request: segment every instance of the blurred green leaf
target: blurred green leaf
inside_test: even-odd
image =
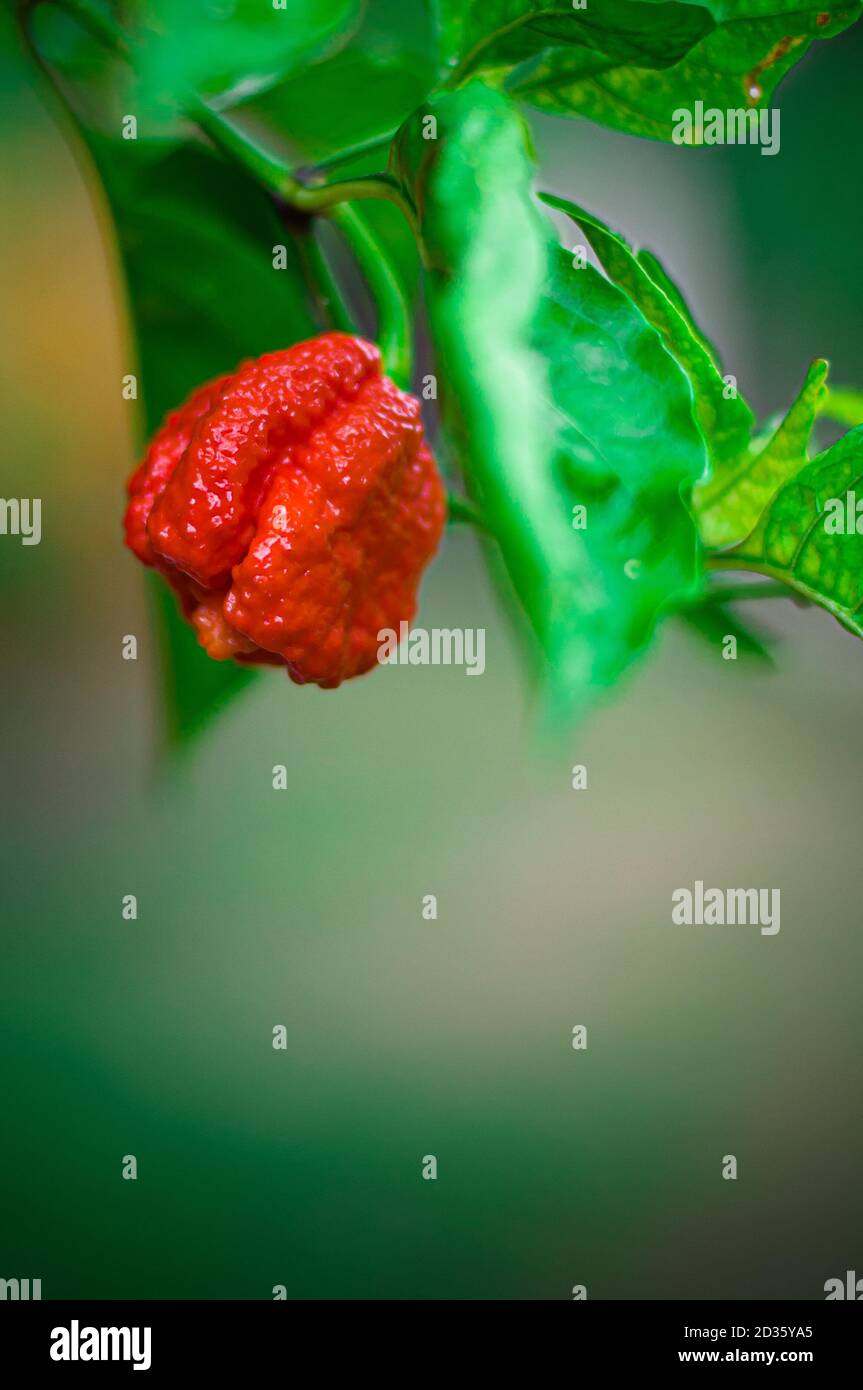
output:
[[[682,608],[678,616],[689,629],[703,640],[717,653],[721,653],[724,641],[730,635],[736,639],[738,653],[751,658],[771,669],[775,668],[775,660],[767,639],[741,620],[730,605],[715,600],[711,595]]]
[[[141,76],[145,97],[173,103],[188,86],[208,97],[220,96],[222,107],[270,87],[291,73],[334,51],[349,38],[361,15],[361,0],[133,0],[128,11],[135,30],[142,41]]]
[[[821,405],[821,414],[850,428],[863,424],[863,392],[852,388],[830,387]]]
[[[499,75],[550,50],[543,66],[547,86],[557,63],[565,65],[574,50],[592,70],[626,62],[645,68],[664,67],[676,62],[715,25],[710,13],[700,5],[664,0],[593,0],[577,9],[571,0],[437,0],[444,61],[461,79],[470,74]]]
[[[428,295],[445,421],[481,513],[498,544],[510,578],[550,665],[557,704],[562,708],[582,703],[591,688],[612,683],[646,642],[660,611],[693,587],[697,571],[697,537],[679,493],[704,472],[705,458],[686,380],[650,325],[624,294],[590,268],[575,270],[531,202],[531,166],[521,121],[502,95],[476,82],[428,102],[399,137],[395,165],[418,207],[428,267]],[[574,506],[587,506],[587,527],[574,527]],[[436,139],[423,139],[430,114],[437,122]]]
[[[371,0],[358,31],[338,54],[304,69],[246,103],[257,119],[269,125],[287,145],[295,161],[311,163],[377,137],[391,135],[416,108],[434,84],[436,65],[433,30],[425,3],[406,7],[403,0]],[[351,171],[381,169],[386,160],[386,151],[350,164]]]
[[[123,60],[114,58],[105,48],[95,42],[93,36],[77,17],[54,4],[38,4],[27,17],[27,32],[34,38],[40,54],[51,66],[61,71],[65,77],[86,81],[88,85],[98,81],[107,68],[111,69]],[[100,0],[95,0],[94,8],[109,20],[113,17],[110,6]]]
[[[258,674],[257,668],[212,660],[197,642],[188,624],[180,618],[175,595],[161,575],[150,570],[147,576],[152,611],[154,615],[162,669],[164,734],[168,742],[175,747],[184,745],[207,725],[231,699],[248,685]]]
[[[859,426],[807,464],[775,494],[750,536],[722,557],[724,567],[751,570],[780,580],[830,612],[841,624],[858,637],[863,637],[863,535],[856,530],[857,514],[852,504],[852,526],[846,529],[844,522],[847,502],[856,502],[856,490],[863,487],[863,426]],[[827,504],[835,504],[843,523],[841,532],[835,529],[834,507]]]
[[[546,406],[547,369],[532,348],[542,293],[547,279],[549,243],[545,227],[530,199],[531,169],[523,124],[504,98],[475,81],[461,91],[434,96],[401,131],[394,148],[394,166],[417,209],[428,264],[427,293],[445,425],[486,523],[497,539],[514,588],[550,661],[557,659],[557,627],[553,610],[574,610],[578,589],[578,553],[553,473],[554,434]]]
[[[173,144],[110,141],[91,135],[88,140],[111,205],[127,284],[136,340],[147,435],[201,382],[236,366],[242,359],[298,341],[319,332],[302,283],[297,243],[277,218],[267,197],[201,143]],[[167,585],[157,578],[170,732],[183,737],[196,731],[254,673],[233,663],[214,663],[197,645],[193,631],[182,621]],[[289,269],[273,269],[273,245],[286,245]]]
[[[301,276],[296,240],[279,220],[267,196],[202,143],[121,142],[90,136],[88,140],[114,216],[138,345],[148,434],[199,383],[237,365],[241,359],[290,344],[317,331]],[[285,245],[288,269],[273,269],[273,246]]]
[[[828,363],[819,359],[812,364],[799,394],[786,416],[766,442],[755,440],[734,465],[723,468],[694,490],[694,500],[701,536],[708,546],[720,547],[742,540],[754,527],[764,508],[782,484],[799,471],[808,459],[809,442],[825,391]]]
[[[781,79],[805,55],[814,39],[832,38],[860,17],[861,3],[843,4],[829,12],[820,0],[703,0],[703,5],[717,25],[672,66],[653,72],[645,61],[604,61],[588,49],[552,49],[534,65],[515,71],[510,84],[512,93],[547,111],[568,115],[581,115],[629,133],[670,141],[675,127],[674,111],[684,108],[692,112],[696,100],[721,110],[768,106]]]
[[[68,106],[72,110],[79,125],[88,130],[99,130],[112,135],[120,131],[123,116],[137,111],[134,94],[137,84],[133,71],[125,60],[98,42],[81,21],[55,4],[45,3],[32,7],[27,18],[27,30],[41,61],[47,65]],[[112,13],[105,2],[97,6],[109,20]]]

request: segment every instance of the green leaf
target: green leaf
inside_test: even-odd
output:
[[[754,441],[737,462],[736,467],[723,470],[695,489],[694,500],[701,534],[706,546],[719,547],[740,541],[749,534],[767,504],[784,482],[798,472],[807,461],[809,441],[826,391],[827,362],[819,359],[812,364],[799,394],[785,418],[766,442]]]
[[[723,372],[715,349],[696,324],[681,293],[655,256],[644,249],[635,254],[624,239],[593,215],[554,195],[541,195],[547,204],[566,213],[581,227],[607,273],[629,295],[660,334],[666,346],[686,373],[692,389],[696,414],[709,450],[710,472],[694,489],[693,500],[702,539],[708,547],[724,547],[740,541],[751,531],[764,508],[781,485],[805,464],[814,423],[825,407],[827,363],[817,359],[810,368],[800,393],[785,418],[765,434],[753,436],[754,419],[751,409]],[[841,402],[853,411],[854,401]]]
[[[505,75],[509,70],[550,50],[568,57],[574,50],[590,67],[606,67],[610,62],[627,63],[650,69],[673,65],[715,25],[710,13],[700,5],[664,0],[590,0],[578,9],[571,0],[437,0],[445,65],[456,70],[457,81],[470,74]]]
[[[821,415],[851,428],[863,424],[863,392],[852,388],[831,387],[828,390],[821,406]]]
[[[296,242],[275,215],[267,198],[202,144],[163,145],[159,142],[111,142],[91,134],[88,139],[111,204],[128,289],[139,360],[127,369],[140,373],[147,435],[200,383],[236,366],[242,359],[309,337],[318,331],[302,284]],[[167,698],[167,720],[171,734],[187,736],[203,726],[229,696],[245,686],[254,672],[231,663],[215,663],[198,647],[193,631],[182,620],[166,583],[156,580]],[[273,245],[286,245],[290,269],[273,270]]]
[[[863,638],[863,533],[857,532],[856,491],[863,487],[863,426],[859,426],[814,459],[778,491],[749,537],[722,557],[723,567],[753,571],[781,580],[804,597],[822,606],[853,634]],[[845,526],[846,508],[851,508],[851,527]],[[841,519],[842,530],[837,530],[837,516]]]
[[[496,537],[515,590],[550,662],[558,658],[556,614],[576,605],[578,589],[578,548],[572,546],[569,520],[562,508],[552,469],[554,436],[546,405],[547,371],[531,345],[547,275],[549,245],[546,230],[529,197],[532,173],[523,125],[505,99],[476,82],[458,92],[437,95],[401,130],[394,149],[394,166],[418,212],[427,264],[427,297],[436,353],[445,424],[485,520]],[[423,139],[424,117],[437,122],[436,139]]]
[[[535,64],[514,72],[509,88],[514,94],[545,110],[566,115],[582,115],[618,130],[671,142],[678,126],[675,113],[684,109],[693,113],[695,101],[725,111],[769,106],[778,83],[806,53],[814,40],[832,38],[860,17],[861,3],[846,3],[828,12],[820,0],[704,0],[704,6],[716,26],[672,66],[650,72],[648,64],[638,61],[602,61],[588,49],[552,49]]]
[[[667,349],[681,366],[690,382],[697,416],[709,448],[711,468],[715,471],[721,470],[726,460],[736,460],[748,449],[754,420],[753,414],[743,398],[723,377],[716,352],[697,327],[683,299],[655,257],[643,251],[636,255],[620,235],[612,231],[598,218],[565,199],[543,193],[543,201],[571,217],[581,228],[610,278],[625,291],[659,333]]]
[[[716,601],[711,595],[693,604],[682,608],[678,616],[689,629],[696,634],[716,652],[721,652],[725,637],[732,636],[736,639],[738,653],[751,658],[771,669],[775,668],[775,661],[767,639],[741,620],[730,605]]]
[[[299,271],[296,240],[277,217],[267,197],[202,143],[118,142],[90,136],[90,145],[111,206],[127,281],[139,352],[148,434],[197,384],[237,365],[244,358],[289,344],[317,331]],[[286,245],[288,270],[273,269],[273,246]]]
[[[679,288],[671,278],[655,254],[645,248],[640,248],[636,254],[637,262],[648,278],[666,297],[683,320],[698,349],[707,356],[721,374],[721,362],[718,352],[713,344],[704,334],[693,318],[691,311]]]
[[[594,652],[594,682],[610,685],[649,641],[660,617],[692,593],[698,576],[697,539],[692,518],[681,497],[703,473],[706,461],[703,441],[695,424],[687,381],[655,331],[625,294],[588,265],[576,270],[567,252],[558,247],[553,257],[549,291],[542,305],[536,342],[549,364],[552,405],[560,424],[555,465],[569,508],[581,504],[587,507],[587,526],[580,536],[591,565],[593,594],[588,602],[581,595],[578,630],[589,633]]]
[[[434,86],[436,63],[432,25],[425,4],[406,9],[404,0],[375,0],[365,13],[361,27],[339,53],[287,78],[265,93],[254,97],[246,105],[286,143],[294,161],[313,163],[376,137],[393,134]],[[382,154],[349,166],[372,170],[381,168]]]
[[[705,459],[685,379],[651,327],[624,295],[591,268],[575,270],[532,205],[532,171],[523,124],[503,96],[476,81],[459,91],[438,95],[409,123],[397,141],[395,167],[412,197],[420,220],[428,271],[428,301],[446,426],[484,521],[496,540],[511,582],[549,663],[558,708],[578,706],[592,689],[613,683],[645,643],[660,611],[693,585],[698,540],[679,493],[704,471]],[[586,530],[573,528],[574,506],[588,508]],[[423,139],[429,115],[437,121],[437,139]]]
[[[171,104],[189,86],[206,97],[221,96],[220,105],[225,106],[263,90],[336,49],[347,40],[358,21],[361,10],[360,0],[282,0],[278,6],[271,0],[233,0],[228,5],[215,0],[134,0],[130,13],[136,33],[144,40],[141,71],[143,93],[148,98],[162,98]]]
[[[162,669],[164,738],[175,748],[185,745],[209,723],[235,695],[239,694],[260,673],[253,667],[244,667],[232,662],[217,662],[211,659],[195,639],[188,625],[179,615],[175,596],[162,576],[151,571],[146,575]]]

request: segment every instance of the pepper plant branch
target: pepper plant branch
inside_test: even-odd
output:
[[[297,210],[308,215],[323,213],[340,204],[351,200],[377,198],[393,202],[401,209],[413,227],[413,214],[402,194],[397,180],[387,173],[368,175],[316,186],[302,183],[285,163],[262,149],[240,128],[214,109],[197,93],[189,91],[181,95],[180,102],[182,113],[197,125],[219,151],[244,167],[261,185]],[[125,30],[90,0],[48,0],[72,17],[101,45],[125,61],[137,72],[140,67],[138,51]]]
[[[816,602],[829,611],[835,611],[824,599],[812,594],[805,585],[799,582],[791,575],[786,577],[767,561],[763,562],[744,557],[737,557],[733,551],[708,554],[705,561],[710,568],[717,571],[730,570],[760,575],[773,583],[764,586],[768,592],[763,596],[770,596],[770,590],[780,588],[785,589],[785,595],[798,603],[807,603]],[[759,586],[753,584],[751,589],[756,590]]]
[[[698,606],[702,603],[723,603],[776,598],[796,599],[796,594],[780,581],[765,581],[760,582],[719,584],[713,585],[695,598],[689,606]]]
[[[388,149],[397,133],[397,129],[393,129],[388,133],[372,137],[367,140],[334,152],[313,162],[309,167],[316,173],[332,167],[337,167],[369,154]]]

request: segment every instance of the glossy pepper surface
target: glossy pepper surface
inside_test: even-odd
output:
[[[130,482],[125,524],[127,544],[144,563],[156,567],[171,583],[202,645],[214,659],[284,664],[293,681],[332,687],[375,666],[383,628],[396,630],[414,616],[420,575],[437,548],[447,514],[444,489],[423,433],[418,402],[382,375],[379,349],[362,339],[332,332],[243,364],[237,371],[200,387],[164,423]]]

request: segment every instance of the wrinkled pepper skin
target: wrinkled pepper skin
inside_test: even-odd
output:
[[[419,579],[439,544],[446,517],[445,491],[423,433],[419,403],[383,376],[377,347],[347,334],[329,333],[241,365],[237,371],[198,388],[164,423],[130,482],[125,524],[127,544],[143,563],[158,569],[172,585],[205,650],[215,659],[284,665],[292,681],[330,688],[375,666],[381,628],[396,630],[414,616]]]

